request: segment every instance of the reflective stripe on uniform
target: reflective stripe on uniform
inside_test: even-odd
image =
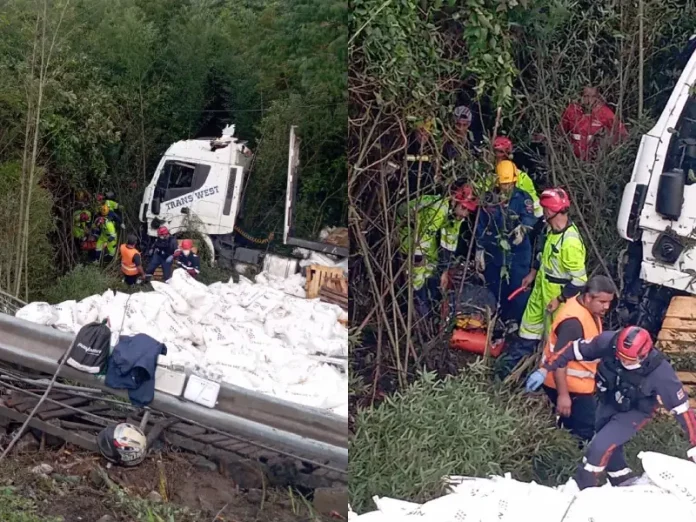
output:
[[[687,413],[685,412],[689,411],[690,407],[688,400],[678,405],[671,410],[670,410],[673,414],[677,415]]]
[[[594,381],[595,375],[593,372],[573,369],[574,368],[567,368],[565,373],[569,376],[573,376],[573,377],[593,379]]]
[[[582,355],[579,349],[579,340],[575,340],[572,344],[575,357],[576,361],[582,361],[583,359]]]
[[[632,469],[627,467],[617,471],[608,471],[607,473],[609,477],[616,478],[622,477],[632,473]]]
[[[599,466],[593,465],[588,462],[586,457],[583,457],[583,468],[587,471],[588,471],[592,473],[600,473],[604,471],[606,467],[607,466]]]
[[[407,155],[406,158],[407,161],[416,162],[416,161],[429,162],[430,160],[430,156],[426,155]]]

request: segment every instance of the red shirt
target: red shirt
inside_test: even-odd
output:
[[[589,114],[585,113],[580,105],[572,103],[564,111],[561,121],[561,128],[568,136],[572,143],[575,156],[584,160],[588,159],[596,149],[600,133],[604,132],[612,136],[613,144],[626,137],[628,133],[623,123],[615,117],[614,111],[606,105],[601,103],[595,105]]]

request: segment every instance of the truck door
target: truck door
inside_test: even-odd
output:
[[[147,213],[152,212],[153,216],[167,223],[172,230],[176,230],[182,226],[187,215],[187,211],[182,212],[182,208],[190,210],[195,198],[194,193],[206,184],[211,166],[206,164],[200,164],[170,159],[163,165],[154,188],[151,209],[157,206],[154,202],[159,201],[159,213],[155,214],[151,210]]]
[[[244,168],[241,166],[232,166],[229,170],[228,179],[220,223],[221,233],[230,233],[233,231],[240,206],[244,176]]]

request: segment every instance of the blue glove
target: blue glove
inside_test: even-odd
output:
[[[526,382],[526,392],[532,392],[537,390],[540,388],[544,381],[548,372],[543,369],[538,369],[529,376]]]

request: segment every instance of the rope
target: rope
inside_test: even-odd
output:
[[[267,244],[274,239],[274,234],[272,231],[266,239],[261,239],[255,238],[246,233],[242,229],[235,225],[233,230],[249,241],[258,244]]]

